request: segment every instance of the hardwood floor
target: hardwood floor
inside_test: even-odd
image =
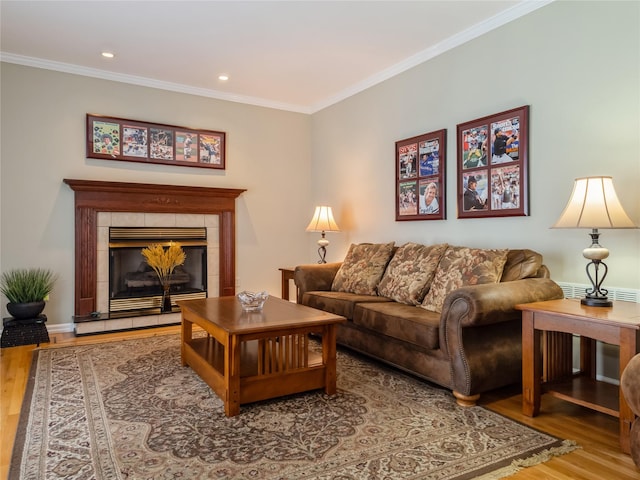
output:
[[[622,453],[619,447],[617,419],[549,396],[543,396],[541,414],[533,419],[521,414],[521,394],[516,386],[484,394],[481,398],[480,404],[505,416],[555,436],[573,440],[579,444],[581,448],[569,454],[558,457],[540,465],[524,469],[510,478],[520,480],[536,479],[565,480],[571,479],[598,480],[605,479],[640,480],[640,470],[636,468],[630,456]],[[2,442],[0,448],[0,478],[7,478],[12,449],[29,372],[34,345],[6,348],[0,349],[1,377],[0,420]],[[50,334],[51,342],[42,346],[82,344],[140,336],[150,336],[179,331],[178,325],[153,329],[76,338],[73,334]]]

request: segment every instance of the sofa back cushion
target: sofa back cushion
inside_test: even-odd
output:
[[[439,262],[447,247],[447,243],[428,246],[414,243],[407,243],[397,249],[387,267],[378,287],[378,294],[392,299],[398,302],[410,305],[419,305],[422,301],[431,284]]]
[[[446,296],[451,292],[463,286],[491,283],[496,283],[500,281],[507,258],[508,250],[504,249],[496,250],[477,249],[465,247],[449,246],[443,255],[438,265],[432,284],[421,305],[425,309],[440,313]]]
[[[348,252],[333,281],[331,291],[345,292],[366,295],[377,295],[377,287],[383,275],[387,265],[393,254],[394,242],[383,244],[372,244],[368,243],[358,244],[351,244]]]
[[[542,255],[534,251],[527,249],[520,250],[509,250],[500,282],[505,282],[523,279],[531,277],[536,277],[539,270],[542,266]]]

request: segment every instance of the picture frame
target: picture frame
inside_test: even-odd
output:
[[[90,158],[154,164],[173,165],[224,170],[226,166],[226,132],[189,128],[93,114],[86,114],[86,157]]]
[[[529,105],[520,107],[466,122],[457,125],[457,204],[458,218],[529,216],[528,161],[528,127]]]
[[[395,142],[395,166],[396,174],[395,203],[396,221],[431,220],[441,220],[446,218],[445,174],[446,170],[446,128]]]

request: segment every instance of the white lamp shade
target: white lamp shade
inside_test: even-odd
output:
[[[568,203],[557,222],[551,228],[568,228],[615,229],[637,228],[633,221],[629,218],[619,201],[613,185],[612,177],[585,177],[575,179],[574,188]]]
[[[323,232],[340,231],[338,226],[334,219],[331,206],[317,206],[312,219],[306,229],[307,232]]]

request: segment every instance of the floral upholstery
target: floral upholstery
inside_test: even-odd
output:
[[[397,249],[386,270],[378,288],[378,294],[392,299],[398,302],[410,305],[419,305],[422,301],[431,284],[439,262],[447,247],[447,243],[429,246],[412,243],[407,243]]]
[[[441,312],[446,296],[452,291],[464,286],[499,282],[507,259],[508,250],[504,249],[496,250],[488,250],[449,246],[440,260],[431,287],[425,297],[421,306],[429,311]]]
[[[352,244],[344,260],[333,281],[331,291],[344,292],[365,295],[377,295],[377,287],[385,271],[385,269],[393,253],[394,242],[383,244]]]

